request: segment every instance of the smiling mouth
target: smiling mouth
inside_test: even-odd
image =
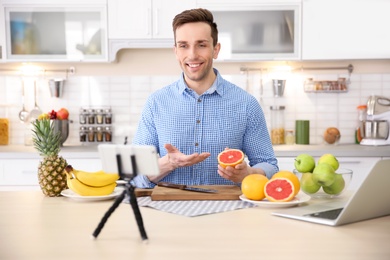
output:
[[[193,64],[187,63],[187,67],[188,66],[191,68],[196,68],[200,67],[201,63],[197,63]]]

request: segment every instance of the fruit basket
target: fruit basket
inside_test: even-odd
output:
[[[299,178],[301,187],[301,191],[315,199],[331,199],[339,196],[344,193],[350,183],[352,179],[353,171],[349,169],[341,168],[336,170],[335,179],[332,184],[328,185],[319,185],[313,181],[313,173],[302,173],[295,169],[293,171],[297,176]]]

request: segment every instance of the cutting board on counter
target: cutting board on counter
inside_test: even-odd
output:
[[[239,200],[239,197],[242,193],[238,186],[224,185],[203,185],[201,186],[192,186],[195,187],[218,190],[218,193],[208,193],[189,191],[171,188],[156,186],[153,190],[151,194],[151,200],[155,201],[172,200]]]

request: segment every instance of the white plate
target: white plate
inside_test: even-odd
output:
[[[61,195],[69,198],[74,200],[83,201],[101,201],[106,200],[113,199],[120,195],[122,193],[123,189],[121,188],[115,188],[113,192],[111,194],[103,196],[82,196],[77,194],[71,190],[69,189],[63,190],[61,193]]]
[[[256,205],[260,207],[271,208],[282,208],[295,206],[302,203],[309,201],[311,198],[311,197],[305,194],[303,194],[299,193],[292,201],[286,202],[271,202],[266,199],[259,201],[251,200],[245,197],[246,196],[242,194],[240,197],[240,199],[244,201],[249,202]]]

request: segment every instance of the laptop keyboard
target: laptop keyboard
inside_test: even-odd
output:
[[[339,208],[337,209],[331,210],[319,212],[308,214],[304,215],[307,216],[308,216],[320,218],[333,220],[337,219],[337,218],[342,210],[343,210],[343,208]]]

